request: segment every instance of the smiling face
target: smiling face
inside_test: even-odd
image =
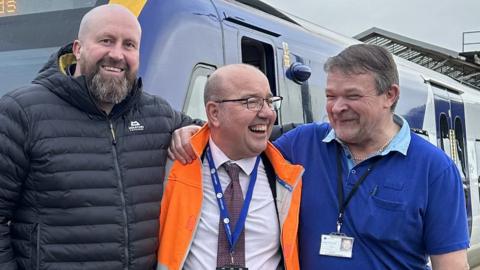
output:
[[[123,7],[112,5],[107,5],[95,9],[85,16],[79,32],[79,39],[74,42],[73,51],[77,59],[77,67],[75,72],[75,76],[85,75],[90,90],[99,103],[115,104],[121,102],[128,94],[136,78],[139,65],[139,51],[141,31],[136,17]]]
[[[384,131],[391,121],[391,113],[390,108],[398,95],[392,96],[393,89],[382,94],[378,94],[373,73],[368,72],[357,74],[346,74],[337,70],[328,73],[326,91],[327,103],[326,107],[330,123],[335,131],[337,137],[347,144],[354,144],[361,145],[376,144],[379,136],[383,134]]]
[[[276,118],[276,113],[265,103],[260,111],[253,111],[247,108],[246,104],[242,102],[228,102],[220,103],[212,101],[208,101],[206,106],[212,138],[219,147],[230,159],[235,160],[256,156],[265,150]],[[268,98],[272,96],[267,78],[260,71],[253,67],[244,65],[231,65],[218,70],[218,74],[221,78],[216,92],[217,100],[238,99],[253,97]]]

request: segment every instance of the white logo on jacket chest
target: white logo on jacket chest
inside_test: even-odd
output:
[[[144,126],[142,125],[137,121],[131,121],[130,124],[129,128],[128,126],[129,131],[133,132],[134,131],[142,131],[144,130]]]

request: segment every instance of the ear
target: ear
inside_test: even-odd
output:
[[[75,56],[77,61],[80,59],[81,44],[80,39],[79,41],[78,39],[73,42],[72,51]]]
[[[220,104],[209,100],[205,106],[206,113],[208,120],[209,125],[210,125],[213,127],[218,127],[220,123],[219,116],[220,110],[219,106]]]
[[[390,108],[395,102],[399,99],[400,93],[399,85],[395,84],[392,84],[389,89],[386,93],[386,106]]]

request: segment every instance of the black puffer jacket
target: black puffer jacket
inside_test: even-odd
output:
[[[162,99],[142,92],[140,79],[135,85],[131,95],[120,104],[115,106],[109,116],[98,110],[88,92],[84,77],[73,78],[59,71],[59,64],[69,57],[70,47],[66,47],[50,60],[31,85],[8,94],[0,99],[0,269],[98,270],[153,269],[156,263],[159,206],[167,151],[172,131],[181,126],[192,123],[190,119],[175,111]]]

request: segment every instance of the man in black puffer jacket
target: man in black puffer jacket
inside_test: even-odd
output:
[[[135,16],[120,5],[99,6],[86,14],[81,23],[78,40],[62,49],[51,58],[31,85],[12,92],[0,98],[0,270],[22,269],[79,270],[139,270],[154,269],[156,262],[155,252],[157,247],[158,219],[165,160],[172,132],[177,128],[192,123],[191,119],[173,110],[163,99],[142,92],[141,80],[137,78],[141,29]],[[76,65],[68,63],[76,59]]]

